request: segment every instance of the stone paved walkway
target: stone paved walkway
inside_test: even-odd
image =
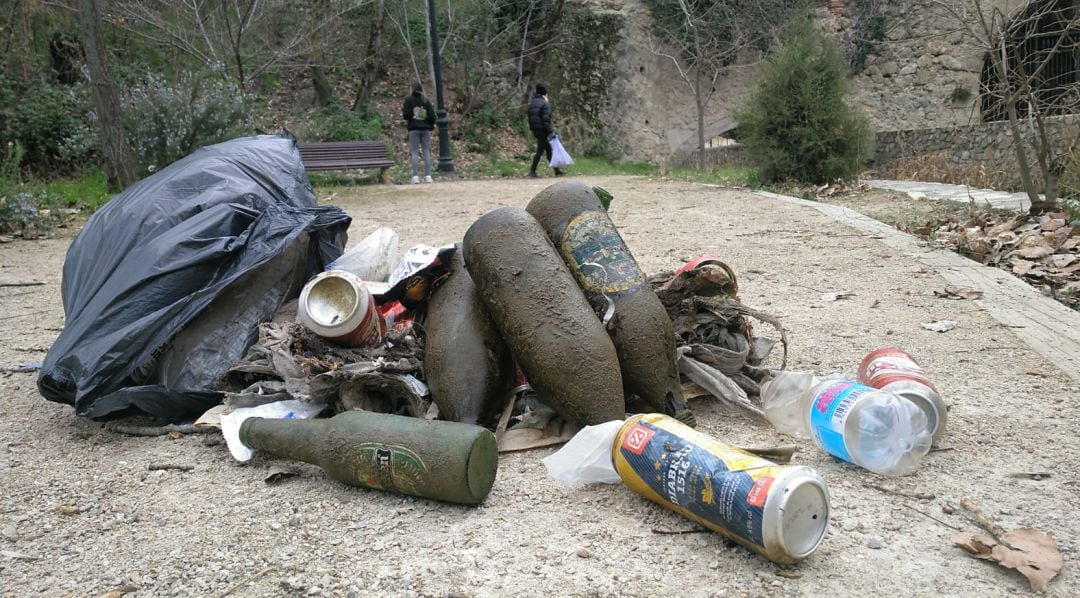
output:
[[[1018,211],[1026,211],[1030,206],[1030,201],[1025,193],[1016,193],[972,188],[964,185],[957,185],[912,181],[884,180],[865,180],[864,183],[876,188],[908,193],[914,198],[924,198],[953,201],[963,203],[973,202],[978,206],[988,205],[994,208]]]

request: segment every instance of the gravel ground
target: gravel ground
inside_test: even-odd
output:
[[[719,255],[739,274],[743,304],[779,316],[790,332],[791,368],[852,373],[862,355],[881,345],[901,345],[917,356],[951,403],[946,450],[930,454],[915,475],[884,479],[837,460],[802,441],[794,462],[815,467],[828,481],[834,511],[827,538],[816,553],[796,567],[782,568],[712,533],[657,534],[697,528],[688,521],[618,486],[565,489],[549,480],[540,461],[552,448],[502,456],[496,486],[482,507],[471,508],[347,487],[304,465],[301,476],[272,486],[262,481],[275,460],[259,457],[245,466],[234,462],[217,437],[202,435],[145,438],[116,435],[37,395],[33,372],[0,375],[0,595],[99,596],[111,591],[137,596],[222,595],[578,596],[1013,595],[1031,591],[1021,575],[969,557],[949,542],[956,530],[978,531],[958,509],[961,498],[971,498],[1007,528],[1032,527],[1055,537],[1066,565],[1050,586],[1050,595],[1080,595],[1080,576],[1073,564],[1078,546],[1076,506],[1080,494],[1077,387],[973,303],[935,298],[944,281],[903,253],[811,210],[742,192],[683,182],[614,177],[589,179],[615,194],[612,216],[645,272],[656,272],[701,254]],[[405,246],[455,242],[479,214],[502,205],[523,206],[553,179],[443,182],[420,186],[376,186],[345,190],[320,200],[341,206],[353,216],[353,243],[380,225],[396,228]],[[0,244],[0,283],[40,281],[44,286],[1,288],[0,367],[40,361],[64,321],[59,291],[64,254],[74,231],[64,231],[55,239]],[[713,400],[694,400],[700,429],[734,444],[792,443],[760,423],[726,411]],[[929,332],[920,324],[944,318],[960,323],[948,333]],[[1042,481],[1008,477],[1011,472],[1050,472]],[[157,464],[192,466],[192,471],[150,471]],[[885,492],[875,485],[934,497],[914,498]],[[845,291],[855,295],[832,302],[822,296]]]

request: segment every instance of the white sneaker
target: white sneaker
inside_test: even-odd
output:
[[[418,176],[413,176],[411,179],[411,183],[414,184],[419,184],[420,181]]]
[[[434,182],[431,176],[430,175],[426,175],[424,179],[425,183],[432,183]]]

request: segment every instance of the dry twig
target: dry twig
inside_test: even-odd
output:
[[[152,464],[148,466],[148,470],[152,471],[159,470],[174,470],[185,471],[185,472],[194,470],[194,466],[187,465],[169,464]]]
[[[892,488],[871,483],[864,483],[863,487],[872,488],[893,495],[925,500],[931,500],[937,497],[933,494],[930,494],[896,488]]]
[[[1011,545],[1006,539],[1006,532],[988,515],[982,512],[974,502],[968,498],[963,498],[960,503],[961,507],[970,514],[969,518],[992,536],[1000,543],[1008,548],[1013,549]]]

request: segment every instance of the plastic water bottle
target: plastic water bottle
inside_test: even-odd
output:
[[[766,418],[781,432],[792,435],[811,437],[820,448],[841,459],[882,475],[899,476],[912,472],[930,448],[932,435],[925,412],[906,398],[851,381],[835,378],[822,379],[808,373],[782,371],[762,387],[762,394]]]

